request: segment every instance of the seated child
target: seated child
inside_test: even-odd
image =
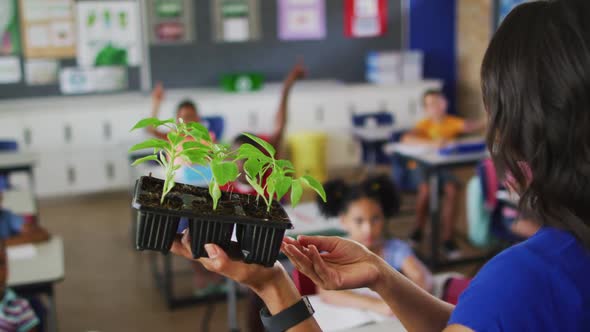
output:
[[[447,114],[447,101],[441,90],[428,90],[423,97],[423,106],[427,118],[419,122],[414,129],[402,137],[402,142],[410,144],[432,145],[438,147],[442,147],[462,134],[473,133],[483,129],[483,123],[467,121]],[[449,257],[458,255],[458,248],[453,239],[454,222],[456,218],[456,207],[458,195],[459,180],[449,172],[442,171],[439,178],[439,186],[444,194],[444,198],[441,205],[442,209],[441,213],[443,247]],[[428,212],[429,190],[429,185],[423,170],[414,164],[409,164],[413,169],[415,180],[418,184],[418,190],[416,208],[416,221],[415,228],[409,238],[414,242],[421,242]]]
[[[24,218],[15,214],[8,210],[3,208],[4,188],[0,187],[0,240],[5,240],[7,245],[14,245],[28,243],[35,243],[47,241],[49,238],[49,233],[38,224],[35,219],[31,216]]]
[[[38,318],[35,314],[31,306],[27,300],[20,298],[10,289],[6,287],[8,273],[6,249],[4,241],[0,240],[0,321],[0,331],[13,332],[26,332],[37,331],[40,322]]]
[[[397,189],[387,176],[371,177],[359,184],[349,185],[341,180],[330,181],[324,185],[327,196],[327,204],[318,199],[320,210],[327,217],[339,216],[343,227],[348,233],[350,238],[362,244],[380,256],[394,268],[402,273],[419,286],[429,292],[432,291],[433,282],[431,273],[413,253],[412,249],[404,242],[398,239],[387,237],[387,230],[388,220],[398,212],[400,204],[400,197]],[[387,315],[391,314],[390,308],[382,299],[367,292],[351,291],[328,291],[320,289],[319,294],[322,299],[328,303],[364,309]]]

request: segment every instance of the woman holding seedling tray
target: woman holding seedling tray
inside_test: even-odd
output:
[[[295,241],[277,233],[278,245],[299,270],[325,290],[370,287],[381,296],[408,331],[468,332],[473,331],[590,331],[590,287],[587,279],[590,274],[590,139],[590,24],[588,19],[590,4],[588,0],[529,1],[517,7],[506,17],[490,43],[482,64],[482,82],[484,101],[489,118],[487,144],[497,168],[505,170],[513,188],[521,197],[520,204],[542,227],[534,236],[496,256],[484,266],[461,296],[456,306],[442,302],[421,289],[363,246],[353,241],[335,237],[300,237]],[[308,302],[302,298],[280,263],[257,265],[230,259],[228,249],[219,244],[207,243],[204,248],[208,258],[197,259],[208,269],[249,286],[267,305],[260,315],[269,331],[320,331]],[[322,188],[310,179],[292,179],[290,165],[250,149],[233,152],[205,144],[193,154],[210,162],[216,179],[209,187],[213,201],[230,202],[234,199],[230,193],[225,197],[216,189],[219,183],[237,175],[234,164],[225,158],[246,158],[248,180],[257,183],[260,172],[272,169],[267,186],[270,196],[264,196],[260,185],[258,203],[269,211],[279,211],[270,198],[286,194],[290,186],[294,204],[298,201],[302,184],[307,184],[323,194]],[[189,188],[169,191],[169,198],[153,193],[155,201],[184,212],[183,207],[192,203]],[[171,252],[191,259],[196,256],[193,230],[173,239]],[[259,220],[255,223],[242,222],[242,217],[232,217],[238,224],[262,228],[266,225],[286,225],[289,221],[277,221],[278,213],[270,220]],[[144,145],[176,154],[171,145]],[[187,130],[197,138],[202,128],[181,128],[180,132]],[[163,153],[159,161],[165,165],[175,159]],[[177,133],[173,133],[171,143],[177,142]],[[235,213],[251,213],[236,208]],[[171,189],[169,183],[158,189]],[[237,206],[244,207],[241,197]],[[199,218],[209,218],[204,212]]]

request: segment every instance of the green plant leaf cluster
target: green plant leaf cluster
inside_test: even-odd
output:
[[[152,138],[131,147],[130,152],[147,149],[153,149],[153,153],[145,157],[136,160],[131,166],[138,165],[147,161],[155,161],[165,169],[165,179],[161,202],[163,203],[166,196],[174,186],[174,174],[182,166],[174,162],[179,158],[193,165],[210,165],[213,176],[209,184],[209,193],[213,200],[213,209],[216,209],[221,195],[221,187],[237,179],[240,174],[236,161],[244,159],[244,170],[246,179],[256,192],[257,198],[263,198],[269,212],[274,198],[279,200],[291,191],[291,205],[296,206],[301,198],[304,186],[311,188],[326,202],[326,195],[322,186],[317,180],[310,176],[295,177],[295,170],[291,162],[287,160],[280,160],[275,158],[276,152],[273,146],[267,142],[253,135],[245,134],[260,146],[262,150],[251,144],[244,144],[235,151],[231,151],[230,145],[214,143],[206,127],[199,123],[185,123],[180,119],[177,123],[175,119],[160,120],[156,118],[147,118],[139,121],[131,130],[143,129],[150,126],[155,128],[164,127],[168,129],[167,140]],[[201,175],[197,169],[191,169]]]

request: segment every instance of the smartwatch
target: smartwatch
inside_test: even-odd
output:
[[[268,332],[283,332],[293,327],[311,317],[315,312],[307,297],[303,296],[302,299],[290,307],[273,316],[271,316],[267,308],[265,306],[260,312],[261,321]]]

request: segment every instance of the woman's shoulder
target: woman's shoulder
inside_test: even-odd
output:
[[[590,271],[590,259],[587,253],[569,233],[553,229],[542,229],[533,237],[502,252],[487,263],[476,276],[465,292],[461,296],[449,323],[465,325],[475,330],[488,330],[488,327],[499,324],[514,330],[522,329],[529,330],[539,327],[544,330],[543,326],[561,328],[575,323],[571,318],[590,309],[585,307],[590,299],[590,287],[582,280]]]

